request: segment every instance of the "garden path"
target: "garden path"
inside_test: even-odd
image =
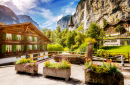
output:
[[[47,77],[45,78],[42,76],[43,72],[43,66],[44,66],[43,62],[39,64],[38,70],[38,74],[33,76],[31,76],[31,74],[22,73],[16,74],[15,70],[15,66],[14,65],[0,66],[0,85],[84,85],[84,71],[82,69],[83,65],[80,65],[72,64],[71,71],[71,76],[69,80],[70,81],[65,81],[65,79],[52,77]],[[125,70],[121,72],[124,74],[125,78],[125,85],[130,85],[130,72]],[[129,68],[130,70],[130,64],[126,64],[125,67],[121,68],[124,69]],[[94,60],[94,63],[97,63],[99,65],[103,62],[95,62]],[[54,61],[52,58],[50,61],[54,62]]]

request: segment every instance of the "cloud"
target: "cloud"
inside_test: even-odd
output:
[[[0,0],[0,4],[3,5],[4,5],[12,9],[15,13],[20,14],[25,14],[27,12],[31,9],[37,7],[37,6],[39,2],[38,0]],[[45,3],[53,1],[54,0],[41,0],[41,2]]]
[[[40,0],[45,3],[53,1],[54,0]]]
[[[62,14],[57,17],[57,21],[59,21],[63,16],[63,14]]]
[[[74,2],[70,2],[69,4],[63,7],[62,6],[62,11],[65,12],[66,16],[68,14],[74,14],[76,10],[74,6],[73,8]]]

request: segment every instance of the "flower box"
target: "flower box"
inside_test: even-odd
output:
[[[15,71],[19,72],[23,72],[30,73],[33,75],[38,73],[38,65],[34,66],[26,66],[25,68],[25,64],[15,64]]]
[[[124,78],[123,74],[120,74],[116,73],[118,74],[106,73],[100,73],[90,72],[86,72],[86,69],[85,71],[85,83],[92,83],[97,84],[95,83],[101,84],[114,85],[124,85]]]
[[[71,69],[58,69],[46,67],[43,67],[43,75],[44,77],[48,76],[52,76],[56,77],[65,78],[66,81],[68,81],[71,75]]]

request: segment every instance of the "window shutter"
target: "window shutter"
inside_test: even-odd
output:
[[[6,33],[3,33],[3,39],[6,39]]]
[[[32,49],[35,50],[35,45],[31,45],[33,46]]]
[[[24,45],[21,45],[21,51],[24,51]]]
[[[39,49],[39,45],[37,45],[38,51]]]
[[[35,38],[34,36],[34,40],[35,42]]]
[[[14,40],[19,40],[17,38],[17,34],[14,34]]]
[[[37,37],[37,41],[39,41],[39,37]]]
[[[27,36],[27,41],[29,41],[29,36]]]
[[[2,53],[5,53],[6,51],[6,45],[2,45]]]
[[[15,34],[12,34],[12,39],[15,40]]]
[[[35,41],[34,38],[35,37],[32,37],[32,41]]]
[[[22,35],[22,40],[24,40],[24,35]]]
[[[41,49],[43,50],[43,45],[41,45]]]
[[[12,52],[14,52],[14,45],[12,45]]]
[[[44,45],[46,51],[47,47],[46,49],[47,45]]]
[[[29,45],[27,45],[27,51],[29,51]]]

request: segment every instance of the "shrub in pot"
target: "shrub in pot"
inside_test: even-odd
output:
[[[118,66],[119,64],[112,62],[112,60],[109,61],[108,59],[107,62],[103,62],[102,66],[100,66],[93,64],[91,60],[87,59],[86,58],[85,68],[84,66],[85,74],[85,83],[91,83],[89,82],[94,83],[104,84],[111,85],[124,85],[124,77],[122,73],[118,70]]]
[[[43,75],[44,77],[48,76],[52,76],[57,77],[65,78],[65,79],[67,82],[70,77],[71,73],[71,65],[68,61],[64,60],[60,61],[62,62],[56,63],[50,63],[50,61],[45,62],[44,64],[43,71]]]
[[[30,73],[33,75],[38,73],[38,62],[28,59],[23,58],[17,61],[16,62],[15,67],[15,71],[19,72],[23,72]]]

